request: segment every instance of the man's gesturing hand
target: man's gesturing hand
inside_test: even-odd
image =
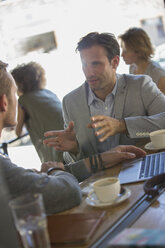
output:
[[[109,136],[112,136],[119,133],[124,133],[127,131],[126,127],[125,122],[124,120],[120,120],[103,115],[98,115],[96,116],[92,116],[91,119],[91,123],[87,126],[90,128],[95,128],[97,129],[95,133],[96,136],[100,136],[99,141],[102,142],[106,140]]]
[[[77,154],[78,152],[78,144],[74,130],[74,122],[69,122],[68,126],[65,130],[49,131],[44,134],[45,137],[49,137],[43,141],[43,143],[49,145],[47,146],[53,147],[57,150],[62,151],[66,151],[74,153],[72,154]],[[52,138],[49,138],[50,137]]]

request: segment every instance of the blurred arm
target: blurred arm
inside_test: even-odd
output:
[[[17,121],[16,130],[16,134],[17,136],[21,136],[23,127],[24,125],[25,115],[24,110],[20,107],[22,106],[18,105],[18,112]]]
[[[161,91],[162,92],[165,94],[165,77],[163,77],[159,80],[158,85],[158,87]]]

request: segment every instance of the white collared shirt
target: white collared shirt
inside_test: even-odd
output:
[[[117,88],[117,81],[111,93],[106,96],[105,101],[103,101],[95,96],[95,95],[89,86],[88,87],[88,104],[91,116],[98,115],[105,115],[114,118],[114,108],[115,96]],[[96,137],[97,141],[98,149],[99,152],[103,152],[108,150],[111,148],[112,148],[119,144],[118,143],[119,139],[119,135],[115,135],[110,137],[103,142],[100,142],[97,136]]]

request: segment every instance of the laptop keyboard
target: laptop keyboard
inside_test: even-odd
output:
[[[152,177],[152,176],[160,174],[165,172],[165,153],[157,153],[145,157],[142,162],[141,168],[139,176],[139,179],[148,178]]]

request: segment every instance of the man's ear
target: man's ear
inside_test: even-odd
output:
[[[117,68],[119,64],[119,56],[116,55],[111,61],[111,66],[112,64],[113,69],[117,69]]]
[[[5,112],[6,111],[8,106],[8,102],[7,98],[5,94],[4,93],[1,97],[0,95],[0,112]]]

